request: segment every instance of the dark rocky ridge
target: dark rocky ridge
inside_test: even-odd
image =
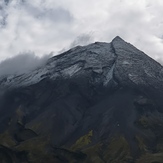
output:
[[[98,42],[84,47],[76,47],[62,54],[49,59],[47,65],[33,72],[17,76],[7,76],[0,79],[0,89],[4,91],[1,93],[0,110],[0,143],[2,147],[0,151],[0,159],[6,163],[11,162],[29,162],[33,163],[40,162],[63,162],[110,163],[129,163],[133,162],[140,163],[159,163],[163,162],[163,139],[163,103],[162,99],[163,91],[163,67],[145,54],[123,40],[118,36],[110,43],[102,43]],[[6,157],[10,158],[8,161]]]

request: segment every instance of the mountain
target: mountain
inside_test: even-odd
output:
[[[0,159],[3,163],[66,163],[163,163],[163,102],[162,98],[163,92],[163,67],[158,63],[138,49],[123,40],[119,37],[115,37],[111,43],[96,42],[86,46],[78,46],[57,56],[50,58],[45,66],[35,70],[35,71],[17,76],[17,75],[2,76],[0,79]]]

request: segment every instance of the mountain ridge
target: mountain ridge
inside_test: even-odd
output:
[[[32,73],[33,72],[22,75],[13,77],[11,76],[7,77],[6,80],[8,82],[2,82],[2,79],[1,82],[5,84],[4,85],[8,83],[10,86],[15,79],[16,82],[18,77],[18,82],[22,80],[23,83],[25,83],[24,79],[23,81],[23,75],[27,80],[32,81],[32,79],[34,83],[41,80],[45,77],[47,77],[54,78],[50,76],[52,76],[56,77],[59,76],[58,71],[60,71],[60,69],[64,70],[64,64],[67,66],[65,67],[70,67],[69,65],[75,66],[74,68],[69,68],[67,72],[71,72],[71,70],[70,69],[74,70],[78,71],[84,67],[81,66],[86,64],[86,68],[92,67],[97,72],[102,72],[102,64],[104,68],[106,66],[110,66],[110,62],[114,62],[119,55],[120,60],[121,59],[127,58],[127,56],[131,54],[128,53],[126,56],[126,51],[124,56],[122,56],[123,52],[123,46],[124,46],[126,50],[128,46],[131,51],[132,54],[136,50],[135,54],[139,52],[146,57],[146,56],[147,55],[140,51],[133,46],[126,42],[118,36],[114,38],[110,44],[108,43],[97,42],[86,46],[80,47],[82,46],[78,46],[63,53],[57,56],[55,56],[49,59],[45,68],[41,68],[38,70],[36,70]],[[162,77],[163,72],[162,67],[161,65],[157,63],[160,68],[161,75]],[[91,54],[84,54],[83,55],[84,51],[86,51],[86,53],[93,53]],[[75,65],[75,62],[80,62],[79,65]],[[64,72],[63,70],[63,74],[60,75],[64,77]],[[152,57],[150,62],[154,62],[153,61]],[[49,74],[53,73],[53,75],[48,75],[49,72]],[[68,57],[67,54],[71,54]],[[100,60],[100,56],[101,58],[103,60]],[[106,57],[111,57],[107,59]],[[100,50],[104,50],[105,51],[100,51]],[[65,74],[66,74],[66,70],[65,69]],[[71,75],[72,74],[67,74],[67,75]],[[120,52],[117,51],[120,50]],[[127,65],[127,60],[126,63]],[[76,73],[75,71],[73,72]]]

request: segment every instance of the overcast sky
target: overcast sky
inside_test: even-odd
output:
[[[58,53],[78,44],[82,45],[97,41],[101,41],[110,42],[114,37],[118,35],[128,42],[129,42],[152,57],[160,61],[163,60],[163,0],[0,0],[0,61],[18,54],[29,53],[27,52],[34,53],[38,56],[42,56],[53,52],[54,56]]]

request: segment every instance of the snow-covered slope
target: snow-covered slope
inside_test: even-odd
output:
[[[131,83],[143,85],[149,85],[147,86],[154,85],[156,88],[158,84],[163,82],[163,67],[158,63],[136,48],[123,40],[118,36],[110,43],[106,43],[98,42],[85,46],[78,46],[50,59],[47,64],[43,67],[27,74],[8,76],[1,78],[0,82],[2,87],[16,87],[29,85],[37,83],[45,78],[49,78],[53,80],[59,77],[66,78],[71,78],[77,75],[83,74],[88,71],[93,73],[100,74],[100,79],[94,79],[94,83],[95,81],[101,82],[105,87],[112,78],[116,84],[118,81],[122,84],[127,85]]]
[[[118,37],[116,37],[112,42],[115,54],[116,54],[117,58],[116,57],[115,75],[116,77],[121,83],[128,84],[128,82],[132,82],[135,84],[152,86],[157,87],[159,82],[160,83],[162,83],[163,81],[163,67],[158,63],[148,56],[133,46],[131,44],[127,43],[120,38]],[[160,84],[159,85],[160,88]]]

